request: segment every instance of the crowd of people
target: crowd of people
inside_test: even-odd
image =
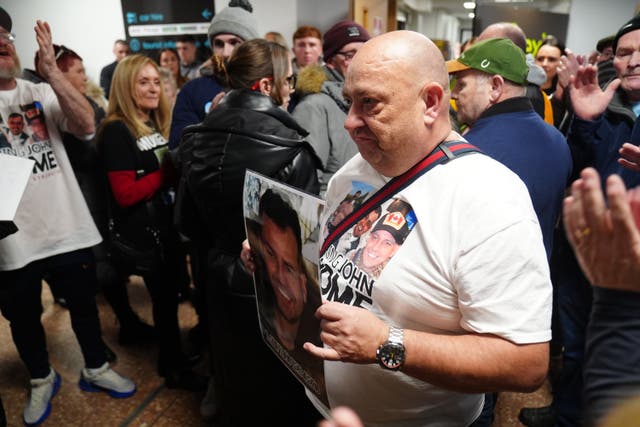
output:
[[[554,402],[547,408],[523,408],[519,418],[526,426],[597,426],[618,404],[640,393],[638,306],[640,283],[640,148],[636,123],[640,108],[640,14],[597,43],[595,56],[576,55],[550,35],[535,53],[526,53],[526,34],[514,23],[494,22],[463,46],[460,56],[447,62],[434,42],[414,31],[392,31],[373,38],[362,25],[345,19],[324,32],[310,25],[294,32],[291,50],[279,32],[258,35],[256,18],[248,1],[233,1],[214,15],[208,30],[211,58],[198,58],[195,38],[187,34],[154,55],[132,54],[125,39],[113,43],[114,62],[103,68],[99,87],[88,80],[80,54],[56,42],[49,24],[37,20],[34,70],[23,69],[15,50],[11,16],[0,7],[0,153],[34,159],[33,174],[15,218],[17,233],[0,237],[0,311],[10,324],[13,341],[31,379],[22,419],[27,426],[45,422],[62,379],[50,363],[40,316],[43,279],[68,310],[85,364],[79,375],[79,388],[125,399],[136,392],[136,384],[110,367],[118,356],[103,342],[95,296],[101,291],[120,322],[119,343],[157,343],[157,372],[168,387],[205,393],[200,415],[225,426],[273,425],[286,426],[328,426],[490,426],[500,391],[533,392],[550,378]],[[252,246],[246,239],[243,190],[247,169],[326,200],[317,232],[319,277],[312,277],[304,261],[299,214],[279,192],[269,190],[259,199]],[[285,351],[316,362],[328,400],[304,388],[263,341],[255,292],[271,301],[272,330]],[[181,298],[191,299],[200,320],[196,330],[208,345],[210,377],[192,371],[195,355],[183,348],[177,308]],[[129,305],[126,288],[130,274],[142,276],[152,304],[153,326],[142,321]],[[312,313],[305,309],[315,287],[322,293]],[[299,330],[318,324],[310,339],[300,340]]]

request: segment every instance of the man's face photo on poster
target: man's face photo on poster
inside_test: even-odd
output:
[[[290,227],[281,227],[271,218],[263,213],[261,234],[262,244],[262,257],[266,267],[268,280],[275,299],[275,324],[276,332],[286,348],[291,349],[295,346],[295,333],[297,333],[297,324],[300,320],[307,298],[307,292],[306,288],[307,280],[306,275],[302,269],[299,237],[295,237],[294,230]]]
[[[310,268],[304,260],[300,217],[288,199],[279,192],[269,189],[260,196],[258,211],[259,222],[255,231],[258,243],[255,247],[258,261],[256,272],[260,289],[258,293],[262,315],[266,322],[284,348],[289,351],[295,350],[306,341],[319,341],[318,335],[308,336],[309,321],[317,323],[313,313],[318,306],[310,307],[309,298],[310,288],[317,287],[317,282],[310,273]],[[311,298],[311,302],[320,303],[318,287],[318,298]]]

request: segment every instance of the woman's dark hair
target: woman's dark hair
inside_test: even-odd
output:
[[[158,51],[156,61],[159,65],[160,63],[161,57],[163,53],[168,52],[169,52],[175,56],[179,63],[180,59],[179,56],[176,50],[172,48],[163,48]]]
[[[565,55],[565,47],[563,43],[559,41],[556,37],[552,35],[548,35],[544,40],[541,46],[545,46],[546,45],[558,48],[560,51],[561,55]]]
[[[175,57],[178,62],[178,70],[177,75],[173,76],[176,82],[177,89],[181,89],[188,80],[180,73],[180,58],[176,50],[172,48],[164,48],[159,50],[157,55],[156,62],[159,66],[161,63],[161,58],[163,53],[167,52],[171,53]]]
[[[227,85],[232,89],[249,89],[262,78],[268,77],[273,79],[273,88],[271,96],[278,105],[282,105],[285,87],[289,89],[285,82],[289,69],[289,58],[287,49],[278,44],[261,39],[253,39],[240,44],[234,51],[226,64],[220,59],[214,61],[214,68],[219,78],[223,75]]]

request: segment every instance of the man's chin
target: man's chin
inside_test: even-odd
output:
[[[7,68],[1,68],[0,66],[0,79],[11,79],[20,77],[21,75],[22,70],[19,64],[17,64],[13,66],[15,67]]]
[[[300,322],[301,317],[300,315],[296,316],[290,316],[283,312],[277,304],[276,305],[276,309],[277,311],[276,316],[277,316],[286,323],[292,326],[294,326]]]
[[[622,83],[621,87],[628,95],[632,102],[637,102],[640,98],[640,76],[635,76],[632,78],[625,78]]]

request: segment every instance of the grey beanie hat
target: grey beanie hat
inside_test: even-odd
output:
[[[251,13],[241,7],[234,7],[230,6],[223,9],[218,13],[216,13],[212,20],[208,30],[208,38],[212,49],[213,47],[213,38],[217,35],[222,33],[235,35],[245,41],[260,37],[257,32],[257,21]]]

